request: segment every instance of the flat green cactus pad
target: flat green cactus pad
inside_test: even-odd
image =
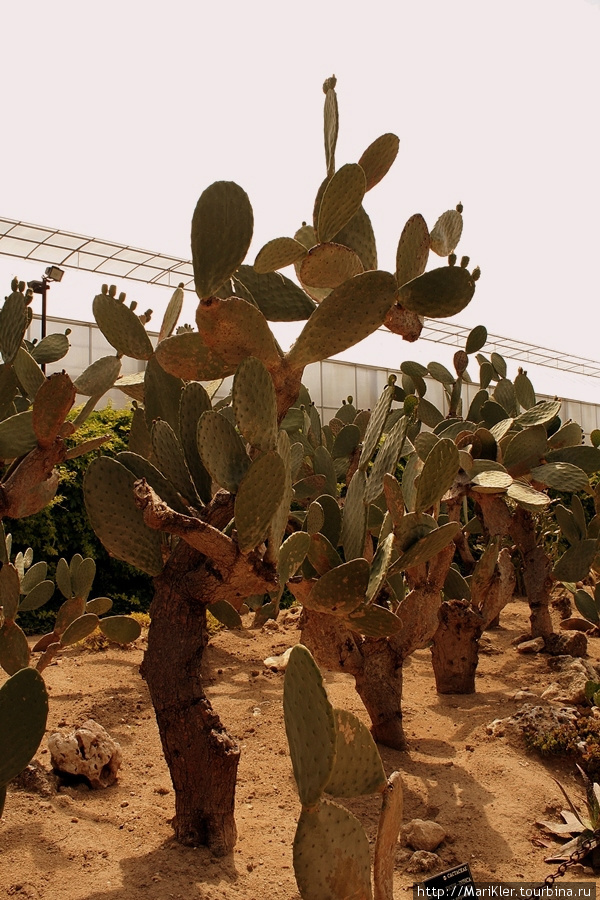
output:
[[[103,394],[113,386],[121,371],[121,359],[113,355],[98,359],[85,369],[83,373],[75,380],[74,384],[78,394],[90,397]]]
[[[113,601],[107,597],[98,597],[86,602],[85,612],[94,613],[98,616],[103,615],[111,609],[113,605]]]
[[[482,349],[487,340],[487,330],[484,325],[479,325],[472,329],[467,338],[465,346],[465,353],[470,354],[475,353]]]
[[[398,137],[392,133],[387,133],[382,135],[370,144],[359,159],[359,164],[365,173],[367,191],[380,182],[390,169],[397,156],[400,142]]]
[[[365,470],[368,465],[381,437],[385,423],[391,407],[394,397],[394,383],[386,385],[378,399],[369,419],[365,435],[364,434],[363,445],[359,462],[359,467]]]
[[[545,494],[535,490],[529,483],[518,480],[514,480],[507,490],[507,496],[524,508],[532,512],[539,512],[549,505],[551,501],[549,497]]]
[[[262,247],[257,256],[254,263],[254,269],[257,274],[267,274],[290,265],[306,256],[306,249],[303,244],[293,238],[287,237],[280,237],[272,240]]]
[[[505,448],[503,456],[503,463],[505,467],[514,478],[526,473],[533,467],[538,466],[545,455],[547,444],[547,432],[542,424],[529,427],[515,434]]]
[[[24,668],[13,675],[0,689],[0,785],[5,785],[26,767],[34,755],[44,735],[48,712],[48,696],[43,678],[34,668]]]
[[[199,455],[197,441],[197,429],[198,423],[203,413],[211,409],[211,400],[205,388],[199,382],[189,382],[184,388],[181,393],[179,413],[179,437],[189,472],[198,495],[205,504],[211,500],[211,479]]]
[[[560,449],[573,446],[576,447],[582,445],[583,433],[580,425],[575,422],[567,422],[556,432],[548,439],[548,444],[551,449]]]
[[[176,325],[182,310],[184,295],[184,291],[182,287],[177,287],[174,292],[168,304],[163,317],[158,339],[158,343],[171,335]]]
[[[583,470],[586,474],[591,475],[600,470],[600,449],[592,446],[570,446],[559,449],[554,449],[547,452],[545,457],[547,462],[564,462],[577,466]]]
[[[95,532],[110,554],[135,566],[150,575],[157,575],[162,571],[161,534],[145,526],[141,511],[136,507],[133,495],[134,475],[116,460],[108,457],[98,457],[91,462],[84,479],[84,496],[90,521]]]
[[[17,569],[14,565],[9,563],[2,566],[0,570],[0,604],[3,608],[3,616],[5,620],[9,621],[15,618],[19,605],[21,589],[19,573]]]
[[[552,462],[532,469],[530,474],[533,480],[541,483],[557,490],[569,492],[586,491],[589,489],[589,479],[585,472],[577,466],[563,462]]]
[[[385,608],[372,604],[365,604],[344,618],[344,623],[349,629],[369,637],[377,639],[400,633],[405,628],[401,619]]]
[[[349,222],[361,206],[366,188],[366,178],[363,169],[357,164],[346,164],[339,169],[330,180],[325,189],[320,205],[318,217],[317,232],[319,242],[323,243],[333,240],[338,232]]]
[[[60,642],[62,646],[68,646],[83,640],[95,631],[100,621],[97,615],[91,612],[86,612],[85,614],[75,619],[66,629],[62,635]]]
[[[25,394],[30,400],[34,399],[40,387],[45,382],[45,377],[39,366],[28,352],[22,346],[17,353],[13,363],[15,372],[21,387]]]
[[[267,320],[274,321],[297,321],[307,319],[316,308],[315,302],[296,284],[285,276],[278,272],[259,274],[250,266],[242,265],[236,273],[236,277],[250,293],[254,301]]]
[[[363,558],[356,558],[326,572],[315,584],[305,602],[307,608],[340,616],[344,616],[354,611],[360,604],[364,602],[370,573],[369,563]]]
[[[455,266],[446,266],[428,271],[399,288],[398,301],[407,309],[421,315],[436,318],[442,318],[455,315],[467,306],[472,299],[475,289],[475,283],[469,272],[464,268]]]
[[[473,475],[471,482],[471,489],[476,493],[503,493],[509,488],[514,479],[505,471],[494,469],[486,469]]]
[[[212,477],[220,486],[233,493],[237,491],[240,483],[250,464],[250,460],[246,452],[244,445],[232,424],[219,413],[213,410],[209,410],[203,414],[198,424],[197,435],[198,449],[203,463]]]
[[[293,847],[294,869],[299,890],[303,900],[371,900],[372,896],[370,877],[370,857],[368,840],[361,824],[351,813],[329,801],[324,801],[314,810],[303,809],[299,820]]]
[[[281,584],[285,584],[296,572],[304,560],[308,552],[311,541],[310,537],[306,532],[298,531],[290,535],[282,545],[279,553],[278,568],[279,576]]]
[[[289,366],[301,368],[311,363],[343,351],[369,335],[382,323],[386,313],[394,301],[396,286],[395,279],[390,273],[379,271],[367,271],[351,279],[332,291],[311,316],[288,355]]]
[[[283,699],[285,727],[291,755],[293,770],[301,802],[306,807],[318,802],[330,777],[335,753],[336,734],[334,712],[327,696],[320,671],[307,648],[299,644],[292,649],[285,674]]]
[[[421,214],[415,214],[406,222],[398,244],[396,256],[396,279],[399,287],[419,276],[425,271],[429,255],[430,245],[429,231],[425,220]]]
[[[190,475],[182,448],[175,432],[168,422],[157,418],[152,427],[152,441],[153,451],[159,468],[175,489],[192,506],[200,506]]]
[[[324,792],[334,797],[355,797],[378,792],[384,789],[387,782],[380,755],[369,730],[353,713],[339,709],[334,709],[336,728],[336,747],[334,767]]]
[[[93,305],[93,311],[95,319],[100,329],[107,340],[120,354],[142,360],[149,360],[154,351],[152,344],[140,319],[125,303],[107,293],[101,293],[94,298]]]
[[[384,581],[390,564],[393,552],[394,535],[391,532],[385,539],[380,542],[374,557],[371,567],[366,595],[366,599],[369,604],[376,596]]]
[[[335,549],[325,535],[321,533],[315,533],[310,536],[310,544],[308,552],[308,560],[319,575],[324,575],[332,569],[341,566],[343,561]]]
[[[67,353],[70,347],[70,343],[66,334],[56,333],[45,336],[38,344],[31,349],[31,355],[36,362],[40,365],[52,363],[62,359]]]
[[[207,381],[224,378],[235,373],[236,363],[227,362],[217,353],[209,348],[199,334],[195,332],[185,332],[168,338],[158,345],[156,352],[156,359],[165,371],[172,375],[187,381]]]
[[[431,233],[431,249],[440,256],[449,256],[455,249],[460,240],[463,227],[463,221],[461,213],[454,209],[445,212],[439,217]]]
[[[196,292],[201,299],[213,296],[244,260],[252,239],[253,229],[253,214],[249,199],[244,190],[233,182],[214,182],[200,196],[192,218],[192,254]]]
[[[176,434],[179,430],[179,413],[181,393],[184,385],[183,380],[165,371],[158,362],[155,356],[148,361],[146,368],[144,383],[144,409],[147,428],[151,431],[154,420],[161,419],[168,423]]]
[[[348,279],[364,271],[363,265],[357,254],[352,250],[344,245],[330,242],[316,245],[305,256],[300,267],[300,279],[302,283],[311,287],[324,288],[335,288]]]
[[[404,570],[426,562],[431,559],[448,546],[461,529],[459,523],[453,522],[448,522],[417,541],[408,548],[393,567],[393,571]]]
[[[12,415],[0,422],[0,459],[9,460],[25,455],[37,445],[37,440],[33,425],[33,413],[31,409]]]
[[[224,600],[220,600],[211,604],[207,607],[208,611],[222,624],[230,630],[241,629],[243,625],[241,617],[239,613],[231,604]]]
[[[23,293],[14,290],[6,299],[0,313],[0,348],[4,363],[12,363],[22,343],[29,322],[27,305]]]
[[[278,435],[277,420],[277,400],[272,379],[264,364],[254,357],[246,357],[239,365],[234,378],[232,389],[232,406],[237,426],[243,436],[251,446],[263,451],[276,449]]]
[[[246,356],[253,356],[261,360],[268,366],[277,366],[281,358],[280,350],[264,316],[254,304],[244,299],[235,296],[224,300],[212,298],[199,304],[196,314],[196,321],[200,335],[207,346],[227,363],[237,367]]]
[[[365,271],[377,269],[377,254],[376,241],[371,221],[363,206],[361,206],[346,225],[336,234],[334,239],[336,243],[344,245],[354,251],[360,259]]]
[[[368,478],[365,496],[365,501],[367,505],[374,502],[383,491],[383,480],[386,474],[394,472],[401,455],[406,446],[406,438],[409,421],[403,415],[396,423],[386,436],[384,443],[375,459]]]
[[[553,569],[553,575],[557,580],[569,582],[577,582],[587,577],[591,565],[597,553],[597,540],[586,539],[578,542],[569,547],[556,563]]]
[[[133,474],[136,479],[144,478],[156,493],[169,507],[182,514],[188,515],[188,509],[181,500],[175,488],[171,483],[155,466],[142,456],[128,451],[123,451],[117,454],[115,458]]]
[[[129,616],[121,615],[117,615],[100,619],[99,624],[100,630],[108,639],[117,643],[124,644],[132,643],[141,635],[141,626],[136,620]]]
[[[343,546],[346,560],[352,560],[363,556],[367,525],[367,507],[365,503],[365,499],[367,484],[366,473],[359,468],[354,474],[347,491],[342,520],[342,527],[340,537],[340,542]]]
[[[0,630],[0,665],[9,675],[13,675],[20,670],[28,666],[30,658],[30,653],[27,639],[20,627],[13,621],[5,621]]]
[[[521,427],[525,428],[529,426],[542,424],[543,425],[548,423],[557,416],[560,411],[561,403],[559,400],[550,400],[548,401],[541,401],[534,406],[519,415],[515,420]]]
[[[458,473],[460,463],[457,447],[453,441],[446,439],[440,439],[431,449],[424,464],[417,487],[415,505],[415,511],[424,511],[439,502],[452,485]]]
[[[242,552],[247,552],[259,545],[266,535],[271,521],[279,506],[285,490],[286,468],[280,455],[275,451],[269,451],[253,460],[240,482],[235,500],[235,522],[238,535],[238,544]]]

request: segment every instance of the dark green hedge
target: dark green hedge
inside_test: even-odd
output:
[[[110,405],[104,409],[93,412],[77,434],[77,440],[73,444],[108,434],[110,439],[100,449],[68,461],[60,467],[61,479],[58,493],[51,505],[38,514],[19,520],[5,520],[5,532],[13,534],[13,554],[30,546],[34,549],[34,562],[44,559],[48,562],[50,575],[54,574],[56,564],[61,556],[69,561],[76,552],[96,560],[97,572],[91,596],[108,596],[114,601],[113,613],[144,612],[148,610],[153,595],[152,578],[120,561],[110,558],[89,525],[84,504],[82,486],[84,473],[92,458],[102,453],[111,455],[126,449],[132,414],[130,409],[113,409]],[[54,598],[40,610],[19,615],[19,623],[24,630],[38,632],[51,626],[61,601],[58,590]]]

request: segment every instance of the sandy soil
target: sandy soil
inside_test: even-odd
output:
[[[173,814],[173,795],[146,686],[138,674],[145,641],[132,648],[67,654],[45,671],[51,700],[49,728],[74,727],[91,717],[102,724],[123,747],[123,763],[117,784],[103,791],[90,791],[85,785],[64,786],[45,792],[10,788],[0,830],[0,897],[72,900],[162,900],[169,897],[178,900],[298,900],[292,864],[292,842],[299,810],[283,726],[282,699],[283,675],[265,669],[262,660],[297,642],[299,632],[292,621],[273,630],[218,633],[205,655],[212,703],[242,748],[237,795],[238,845],[230,858],[217,859],[204,849],[183,848],[174,842],[169,822]],[[518,710],[515,692],[527,688],[538,694],[554,679],[545,656],[519,656],[510,641],[526,630],[527,606],[517,600],[503,612],[501,627],[487,633],[488,652],[480,656],[477,695],[441,697],[435,694],[429,650],[416,652],[405,669],[404,710],[410,749],[403,753],[381,748],[386,771],[401,770],[405,786],[405,818],[435,818],[449,833],[439,850],[441,869],[467,861],[477,881],[540,880],[556,868],[543,862],[549,851],[538,843],[545,836],[534,821],[554,815],[564,805],[553,777],[559,777],[574,797],[584,798],[574,765],[567,761],[542,761],[506,739],[488,736],[485,725]],[[333,703],[368,720],[350,677],[327,674],[326,681]],[[395,891],[397,899],[423,877],[406,872],[410,851],[399,847]],[[378,813],[378,800],[349,801],[372,838]],[[571,868],[564,881],[595,880],[591,869]],[[36,759],[48,770],[50,757],[44,741]],[[599,664],[600,640],[590,642],[590,661]]]

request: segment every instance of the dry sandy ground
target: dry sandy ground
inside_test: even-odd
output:
[[[145,683],[139,674],[144,642],[133,648],[68,654],[45,671],[51,699],[49,729],[77,726],[90,717],[101,723],[122,745],[123,761],[118,784],[101,792],[83,786],[63,787],[45,797],[34,791],[10,789],[0,829],[0,897],[88,900],[218,900],[298,900],[292,864],[292,842],[299,810],[283,726],[282,675],[265,669],[261,661],[297,642],[299,634],[293,622],[273,631],[220,632],[205,655],[212,703],[242,747],[237,796],[238,845],[230,858],[217,859],[204,849],[183,848],[173,841],[169,821],[173,814],[173,796]],[[477,881],[540,880],[554,868],[543,861],[549,852],[537,843],[543,835],[534,823],[564,806],[553,776],[557,776],[579,800],[584,796],[573,763],[540,760],[506,740],[487,735],[486,724],[517,711],[516,690],[527,688],[539,694],[554,679],[544,656],[521,656],[510,641],[525,630],[528,610],[523,601],[515,601],[503,612],[501,628],[488,632],[490,651],[480,657],[476,696],[436,696],[428,650],[415,653],[405,670],[404,711],[410,749],[403,753],[381,748],[386,771],[401,770],[405,786],[405,818],[435,818],[449,833],[438,851],[443,869],[467,861]],[[326,680],[332,701],[368,720],[349,676],[327,674]],[[348,803],[373,837],[379,801],[368,799]],[[398,850],[395,898],[403,898],[417,877],[406,872],[408,851]],[[592,871],[573,868],[564,881],[595,880]],[[599,663],[600,640],[590,643],[590,661]],[[48,768],[49,756],[44,741],[36,759]]]

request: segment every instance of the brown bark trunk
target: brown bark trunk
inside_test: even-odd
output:
[[[523,560],[523,577],[531,613],[530,617],[532,638],[541,636],[547,639],[554,633],[550,611],[550,601],[553,582],[551,562],[541,545],[536,545],[535,527],[532,514],[521,508],[517,508],[511,518],[511,534],[520,550]]]
[[[545,640],[554,634],[549,605],[553,583],[552,564],[542,546],[536,544],[535,522],[531,513],[519,506],[511,515],[504,500],[498,495],[484,495],[479,496],[477,500],[483,515],[484,523],[491,535],[499,534],[503,536],[510,534],[518,548],[522,559],[522,575],[526,593],[530,608],[531,637],[543,636]]]
[[[442,694],[466,694],[475,693],[475,676],[478,660],[478,643],[485,625],[482,616],[471,607],[468,601],[458,600],[442,602],[439,615],[440,624],[435,636],[432,648],[432,659],[437,691]]]
[[[397,654],[387,640],[366,639],[361,647],[363,662],[362,670],[355,676],[356,689],[371,719],[371,732],[376,742],[397,750],[405,750],[407,745],[402,722],[402,704],[403,658]]]
[[[231,852],[236,840],[234,813],[235,787],[240,750],[219,720],[204,692],[201,671],[202,655],[207,642],[205,605],[200,601],[205,558],[182,541],[161,575],[155,579],[155,595],[151,608],[151,623],[142,674],[148,684],[156,716],[164,752],[175,790],[176,813],[173,825],[177,840],[188,845],[205,844],[218,856]]]

